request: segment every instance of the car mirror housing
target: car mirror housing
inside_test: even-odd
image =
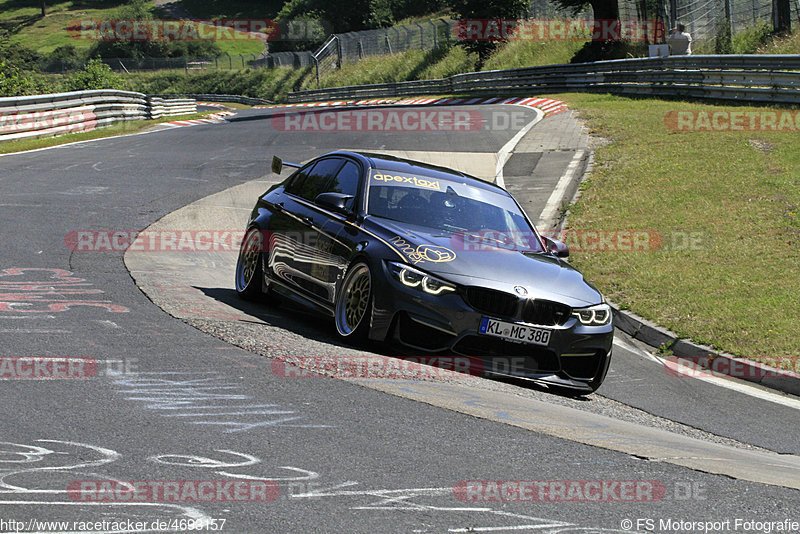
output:
[[[315,199],[315,204],[319,206],[341,214],[350,214],[351,211],[346,204],[354,197],[348,194],[332,192],[326,192],[318,195]]]
[[[569,256],[569,251],[568,246],[564,243],[558,240],[545,236],[543,236],[545,243],[547,253],[554,254],[556,257],[565,258]]]

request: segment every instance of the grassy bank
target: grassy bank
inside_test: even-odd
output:
[[[97,42],[91,39],[84,39],[71,35],[67,30],[67,26],[82,21],[114,20],[120,18],[118,9],[128,3],[122,0],[100,0],[90,3],[67,1],[47,3],[47,15],[42,18],[40,2],[32,0],[0,0],[0,38],[7,32],[10,42],[20,44],[46,55],[63,46],[73,46],[77,51],[86,52]],[[260,54],[264,49],[264,44],[256,39],[251,39],[239,32],[234,32],[238,39],[220,39],[215,41],[222,53],[234,56],[242,54]],[[157,18],[173,18],[167,17],[153,6],[150,12]]]
[[[479,70],[477,54],[469,53],[459,46],[444,47],[430,51],[412,50],[387,56],[371,56],[357,62],[343,64],[341,69],[326,72],[320,79],[320,88],[443,78],[462,73],[500,69],[568,63],[575,52],[582,47],[585,41],[556,41],[552,42],[512,41],[498,48]],[[302,87],[304,89],[317,89],[316,77],[308,77]]]
[[[776,111],[756,106],[714,105],[597,95],[570,94],[559,96],[588,120],[594,134],[609,138],[612,143],[596,151],[596,166],[568,220],[570,228],[598,230],[644,230],[659,233],[663,240],[660,249],[651,251],[575,253],[572,261],[613,301],[686,337],[744,357],[798,356],[800,345],[796,331],[797,305],[800,299],[800,139],[796,131],[774,132],[719,131],[711,132],[674,132],[665,126],[665,116],[672,111]]]

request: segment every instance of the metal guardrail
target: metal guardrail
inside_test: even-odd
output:
[[[148,112],[148,119],[157,119],[166,116],[171,116],[195,113],[197,109],[195,100],[191,98],[166,100],[160,97],[154,96],[147,96]]]
[[[202,94],[192,93],[190,94],[161,94],[149,95],[164,98],[176,98],[183,97],[193,99],[199,101],[229,103],[238,103],[248,105],[270,105],[275,103],[266,99],[236,95],[220,94]]]
[[[663,58],[641,58],[558,65],[460,74],[441,79],[343,87],[293,92],[288,95],[289,102],[295,103],[321,100],[426,95],[468,94],[483,95],[518,94],[533,94],[558,91],[597,92],[633,95],[671,96],[765,102],[800,103],[800,55],[710,55],[706,56],[674,56]]]
[[[0,98],[0,141],[38,137],[45,137],[90,130],[110,124],[117,121],[136,120],[191,113],[196,112],[196,105],[193,99],[164,99],[133,92],[113,90],[92,90],[62,93],[4,98]]]

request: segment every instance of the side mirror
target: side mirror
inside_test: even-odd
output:
[[[351,212],[347,205],[350,200],[354,198],[353,195],[348,195],[343,193],[329,192],[318,194],[315,200],[315,204],[319,206],[340,214],[349,215]]]
[[[279,175],[281,173],[283,164],[282,159],[277,156],[273,156],[271,168],[272,172]]]
[[[555,255],[556,257],[565,258],[569,256],[569,250],[566,244],[558,240],[545,236],[543,236],[544,241],[546,246],[546,252]]]

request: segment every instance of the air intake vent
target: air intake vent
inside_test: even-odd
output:
[[[518,312],[519,298],[515,295],[495,290],[477,287],[468,287],[466,291],[466,297],[468,304],[480,312],[492,315],[511,317],[515,317]]]
[[[522,317],[523,321],[534,324],[549,326],[563,325],[569,318],[572,311],[570,307],[559,303],[543,300],[532,299],[527,301],[524,307]]]

